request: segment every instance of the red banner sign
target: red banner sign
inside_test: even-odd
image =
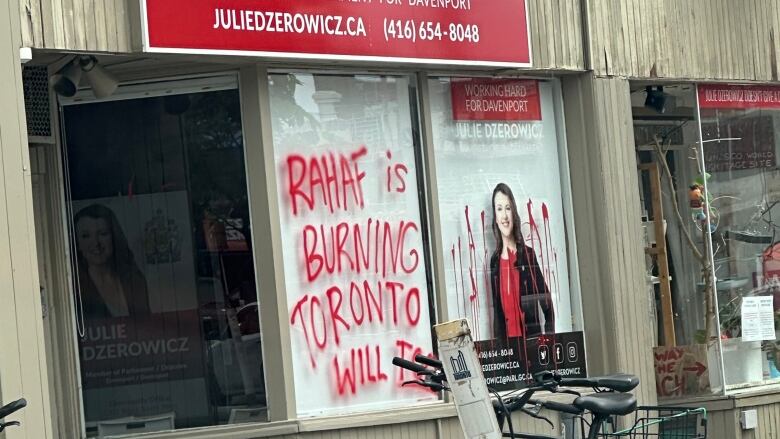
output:
[[[145,50],[153,52],[208,53],[300,58],[345,59],[479,65],[529,66],[531,61],[525,0],[263,0],[144,0]]]
[[[538,82],[534,80],[492,79],[466,79],[464,80],[454,80],[451,84],[451,91],[453,120],[522,121],[542,120]]]
[[[755,85],[735,85],[706,84],[698,86],[699,107],[706,109],[748,109],[752,108],[765,109],[780,109],[780,87],[775,86]]]

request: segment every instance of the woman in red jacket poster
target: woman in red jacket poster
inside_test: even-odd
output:
[[[491,289],[494,309],[493,324],[493,338],[502,339],[520,337],[532,337],[544,334],[551,334],[555,332],[554,317],[554,309],[550,292],[533,249],[526,245],[520,229],[520,220],[514,195],[508,185],[500,182],[493,191],[492,200],[494,219],[492,226],[496,247],[490,260]]]

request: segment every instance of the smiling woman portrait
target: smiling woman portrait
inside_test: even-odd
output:
[[[533,249],[526,245],[520,229],[521,224],[514,196],[508,185],[500,182],[493,191],[492,200],[494,219],[492,226],[496,247],[490,261],[491,285],[494,312],[493,321],[493,338],[500,339],[535,336],[554,333],[554,312],[551,295]]]
[[[80,294],[80,299],[85,319],[116,317],[137,317],[149,314],[148,286],[145,277],[137,266],[124,234],[113,212],[108,208],[99,204],[92,204],[77,213],[74,220],[77,254],[77,290]]]

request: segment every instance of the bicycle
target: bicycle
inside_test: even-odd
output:
[[[13,421],[5,422],[4,420],[6,417],[23,408],[27,406],[27,402],[23,397],[6,405],[0,408],[0,432],[3,432],[7,427],[14,426],[19,426],[22,424],[17,421]]]
[[[521,395],[500,395],[493,390],[493,406],[503,437],[529,439],[552,439],[552,436],[516,433],[511,418],[511,412],[520,411],[534,418],[544,420],[553,427],[553,422],[540,414],[541,410],[545,409],[568,414],[579,420],[582,437],[590,439],[603,438],[648,438],[655,437],[689,439],[706,439],[706,411],[702,409],[638,406],[634,395],[627,393],[638,386],[639,380],[635,375],[621,374],[584,378],[564,378],[553,372],[542,372],[534,375],[534,383],[526,388]],[[413,362],[397,357],[393,359],[393,364],[416,373],[419,379],[404,382],[403,385],[413,384],[439,391],[449,391],[440,360],[418,355]],[[534,399],[533,395],[539,391],[570,394],[576,397],[571,403],[564,403]],[[615,429],[617,417],[625,416],[633,413],[637,414],[631,427],[620,430]],[[584,395],[569,388],[592,388],[595,393]],[[692,422],[697,425],[693,430],[687,425]],[[506,425],[510,431],[503,431]]]

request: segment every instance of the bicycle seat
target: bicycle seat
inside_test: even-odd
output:
[[[631,413],[636,409],[637,403],[635,396],[627,393],[596,393],[598,394],[582,396],[574,400],[573,405],[577,407],[597,415],[625,415]]]
[[[632,390],[637,387],[640,381],[638,377],[630,374],[619,373],[610,375],[581,378],[564,379],[560,384],[564,386],[604,388],[619,392],[627,392]]]

